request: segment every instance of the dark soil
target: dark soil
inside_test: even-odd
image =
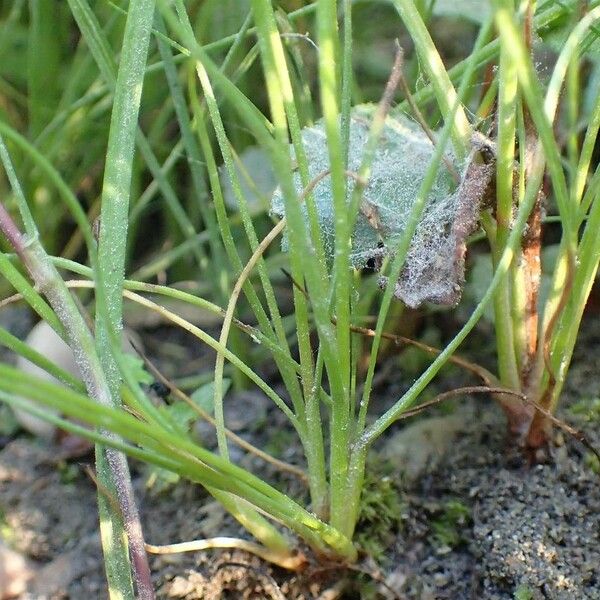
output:
[[[227,598],[277,599],[396,598],[431,600],[504,599],[600,599],[600,480],[591,465],[589,452],[577,442],[559,432],[550,463],[531,467],[506,447],[501,413],[488,400],[478,399],[457,400],[454,413],[422,417],[393,432],[376,448],[395,489],[400,489],[400,508],[382,541],[380,555],[364,560],[359,568],[371,575],[337,568],[291,575],[244,553],[216,551],[207,553],[153,556],[151,562],[158,598],[206,599]],[[85,470],[90,459],[54,460],[58,450],[21,433],[12,439],[4,438],[0,458],[0,539],[30,559],[36,572],[23,599],[97,599],[107,598],[95,512],[95,486]],[[243,535],[238,525],[199,487],[181,481],[161,493],[146,489],[147,469],[133,464],[135,484],[147,540],[156,545],[221,535]],[[569,412],[568,406],[575,401],[599,396],[600,324],[591,317],[584,325],[565,394],[562,417],[585,431],[589,440],[600,447],[597,422],[586,422]],[[259,423],[269,422],[271,430],[283,425],[274,414],[265,418],[240,419],[238,431],[259,446],[270,436]],[[277,475],[253,458],[247,466],[271,480]],[[299,460],[298,449],[287,446],[285,460]],[[297,482],[280,480],[280,485],[293,485],[297,494],[302,492]],[[196,352],[196,366],[211,364]],[[451,379],[440,383],[447,389],[456,383]],[[415,444],[421,438],[431,444]]]
[[[476,410],[463,410],[465,430],[459,432],[445,458],[408,489],[404,531],[396,539],[393,577],[406,598],[432,599],[507,599],[518,598],[543,599],[600,598],[600,493],[598,475],[584,465],[585,452],[570,440],[553,452],[553,463],[531,467],[506,447],[498,421]],[[456,503],[461,510],[461,518],[452,517],[451,509]]]

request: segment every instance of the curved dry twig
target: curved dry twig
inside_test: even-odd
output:
[[[399,421],[419,414],[425,410],[446,400],[453,397],[465,394],[474,394],[483,393],[508,395],[518,397],[522,402],[531,406],[550,421],[557,427],[581,443],[600,460],[600,451],[589,440],[584,433],[558,418],[537,402],[528,398],[525,394],[521,392],[500,387],[480,386],[468,386],[444,392],[438,395],[433,399],[422,404],[413,409],[407,411],[398,417]]]
[[[194,552],[215,549],[237,549],[245,551],[257,556],[262,559],[286,569],[294,571],[301,570],[307,562],[306,558],[302,553],[298,553],[293,556],[282,556],[280,552],[276,552],[266,547],[254,542],[238,538],[228,537],[216,537],[166,545],[154,545],[146,543],[145,546],[147,552],[154,554],[172,554],[186,552]]]

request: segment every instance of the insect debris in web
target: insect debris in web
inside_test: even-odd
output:
[[[465,279],[465,261],[468,238],[479,228],[480,212],[493,204],[496,151],[494,142],[476,132],[471,139],[472,149],[465,163],[458,187],[450,195],[438,199],[428,205],[414,235],[401,273],[395,285],[394,296],[414,309],[425,302],[452,306],[459,303]],[[387,278],[382,277],[379,282],[383,288],[388,284]]]
[[[496,152],[493,142],[481,135],[475,135],[472,142],[472,150],[467,159],[459,161],[450,151],[448,157],[460,173],[458,184],[455,176],[441,165],[436,176],[425,208],[413,235],[400,275],[394,285],[394,295],[410,307],[416,307],[425,302],[453,305],[459,301],[464,280],[464,267],[467,237],[478,228],[480,211],[493,197]],[[374,154],[370,175],[361,193],[362,197],[351,239],[350,261],[352,268],[380,272],[386,259],[392,258],[405,231],[423,180],[435,152],[434,145],[416,122],[403,112],[386,116],[383,131]],[[329,259],[333,258],[335,247],[335,212],[332,198],[331,177],[321,177],[312,190],[325,252]],[[358,106],[351,110],[347,171],[357,173],[364,153],[374,112],[374,106]],[[302,139],[308,161],[308,177],[312,180],[322,173],[331,173],[326,135],[322,121],[302,131]],[[286,215],[281,190],[277,188],[272,199],[271,213],[281,217]],[[356,181],[350,178],[347,187],[347,200],[351,202]],[[294,180],[298,194],[302,193],[303,187],[300,175],[295,173]],[[383,275],[378,281],[382,287],[389,283]],[[288,241],[284,232],[283,249],[287,251]],[[309,220],[303,204],[304,217]]]

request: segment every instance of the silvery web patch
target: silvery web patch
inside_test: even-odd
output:
[[[439,169],[425,209],[412,240],[401,275],[395,285],[394,295],[412,308],[426,302],[454,305],[459,301],[464,278],[465,239],[477,227],[480,202],[488,190],[493,174],[493,165],[474,161],[475,150],[465,163],[456,167],[464,172],[458,185],[442,163]],[[434,147],[418,124],[403,113],[388,116],[372,165],[371,173],[352,235],[351,260],[353,267],[358,269],[373,265],[380,266],[383,258],[392,255],[405,229],[408,218],[433,155]],[[374,106],[361,106],[353,109],[351,116],[348,171],[358,172],[367,140]],[[302,131],[302,137],[309,164],[309,180],[313,179],[330,169],[326,137],[322,121]],[[326,252],[331,259],[334,249],[334,211],[330,179],[328,175],[316,185],[313,193]],[[281,190],[277,188],[272,199],[271,212],[281,218],[286,214]],[[295,173],[295,184],[298,195],[302,194],[303,188],[299,173]],[[346,201],[350,202],[355,180],[349,177]],[[456,163],[456,158],[449,154],[449,159]],[[282,245],[287,250],[287,238]]]

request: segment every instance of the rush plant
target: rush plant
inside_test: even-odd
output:
[[[584,60],[597,61],[594,51],[597,35],[595,24],[600,17],[600,8],[592,1],[581,16],[572,8],[558,37],[562,42],[549,82],[544,86],[536,72],[531,50],[535,3],[521,3],[521,7],[513,7],[511,2],[496,2],[496,21],[501,46],[498,73],[497,181],[495,219],[486,216],[484,223],[490,242],[495,263],[513,224],[512,213],[531,193],[537,196],[504,285],[494,299],[499,373],[502,384],[524,394],[532,402],[522,407],[513,401],[503,402],[512,432],[534,451],[548,444],[551,422],[549,415],[555,412],[568,370],[584,309],[597,272],[600,256],[600,242],[596,229],[600,216],[598,168],[591,160],[600,122],[600,104],[597,87],[592,91],[593,101],[585,109],[581,102],[582,66]],[[555,212],[562,231],[555,260],[548,273],[549,291],[542,290],[542,235],[547,207]],[[556,131],[565,131],[565,142],[557,140]],[[543,164],[548,177],[548,185],[542,185]],[[560,119],[561,96],[564,116]]]
[[[307,557],[298,551],[300,541],[322,560],[355,561],[359,552],[352,540],[359,515],[367,454],[372,444],[410,408],[478,322],[488,304],[493,303],[496,320],[500,378],[485,380],[507,411],[511,427],[535,445],[547,435],[546,414],[555,408],[600,255],[598,174],[591,174],[593,149],[600,122],[600,102],[596,97],[581,144],[577,106],[578,65],[600,8],[566,25],[578,2],[529,2],[497,1],[482,24],[468,59],[447,71],[425,24],[429,13],[412,0],[392,0],[410,34],[427,84],[397,109],[390,110],[397,85],[403,79],[400,51],[379,106],[353,107],[353,1],[320,0],[293,13],[276,12],[270,0],[252,0],[239,33],[205,45],[198,35],[209,12],[180,0],[130,0],[118,66],[103,25],[86,0],[68,2],[103,84],[112,90],[112,110],[97,240],[73,191],[33,144],[6,121],[0,122],[1,156],[21,223],[0,203],[0,227],[14,254],[0,253],[0,271],[18,292],[72,347],[84,379],[78,382],[2,330],[2,342],[59,377],[68,387],[22,378],[14,368],[0,364],[0,399],[96,442],[107,571],[113,597],[134,597],[127,556],[131,554],[139,597],[153,597],[123,453],[169,470],[204,486],[260,543],[214,539],[194,547],[237,544],[287,568],[301,568]],[[120,344],[123,299],[158,313],[217,352],[213,384],[218,453],[199,444],[166,407],[150,402]],[[369,407],[385,322],[394,296],[413,306],[425,301],[455,304],[460,295],[467,238],[476,228],[480,213],[492,249],[494,272],[490,284],[465,324],[409,389],[385,413],[372,416]],[[206,297],[124,276],[129,217],[139,204],[129,204],[136,145],[187,237],[168,254],[174,258],[196,247],[200,280],[218,281]],[[288,420],[304,451],[304,467],[290,466],[241,441],[226,427],[224,371],[226,362],[270,398]],[[184,153],[204,230],[196,235],[167,177],[174,163],[170,154],[161,166],[137,123],[143,82],[163,71],[179,136],[175,154]],[[79,226],[88,252],[88,265],[47,254],[7,146],[24,154],[57,191]],[[271,219],[257,219],[243,190],[235,137],[242,131],[259,147],[279,184],[273,196]],[[308,506],[229,460],[232,442],[305,480],[311,497]],[[547,197],[557,204],[563,235],[548,297],[541,299],[537,285],[542,210]],[[541,84],[527,44],[532,32],[562,29],[568,35],[548,85]],[[307,38],[292,36],[295,19],[313,19],[318,101],[314,101],[295,44]],[[283,315],[267,256],[282,233],[294,310]],[[272,357],[286,390],[282,394],[259,375],[238,341],[246,336]],[[163,297],[183,302],[223,319],[218,338],[161,304]],[[571,126],[566,162],[552,128],[565,78]],[[68,287],[90,288],[96,293],[94,336]],[[364,330],[359,326],[369,303],[376,316],[364,381],[359,368]],[[234,80],[252,67],[259,72],[267,96],[263,107]],[[497,96],[497,115],[487,136],[474,134],[479,124],[468,117],[467,105],[482,115]],[[473,98],[473,83],[491,63],[499,64],[482,99]],[[443,128],[431,133],[417,107],[432,107],[443,119]],[[360,268],[377,266],[382,276],[361,281]],[[224,172],[236,207],[229,211],[224,196]],[[57,269],[77,274],[82,279],[65,282]],[[552,188],[540,191],[546,171]],[[314,123],[309,116],[314,108],[322,116]],[[190,406],[205,418],[207,414],[190,400]],[[358,296],[367,287],[368,304]],[[154,61],[145,64],[148,46]],[[253,325],[241,318],[250,311]],[[22,398],[37,400],[36,408]]]

